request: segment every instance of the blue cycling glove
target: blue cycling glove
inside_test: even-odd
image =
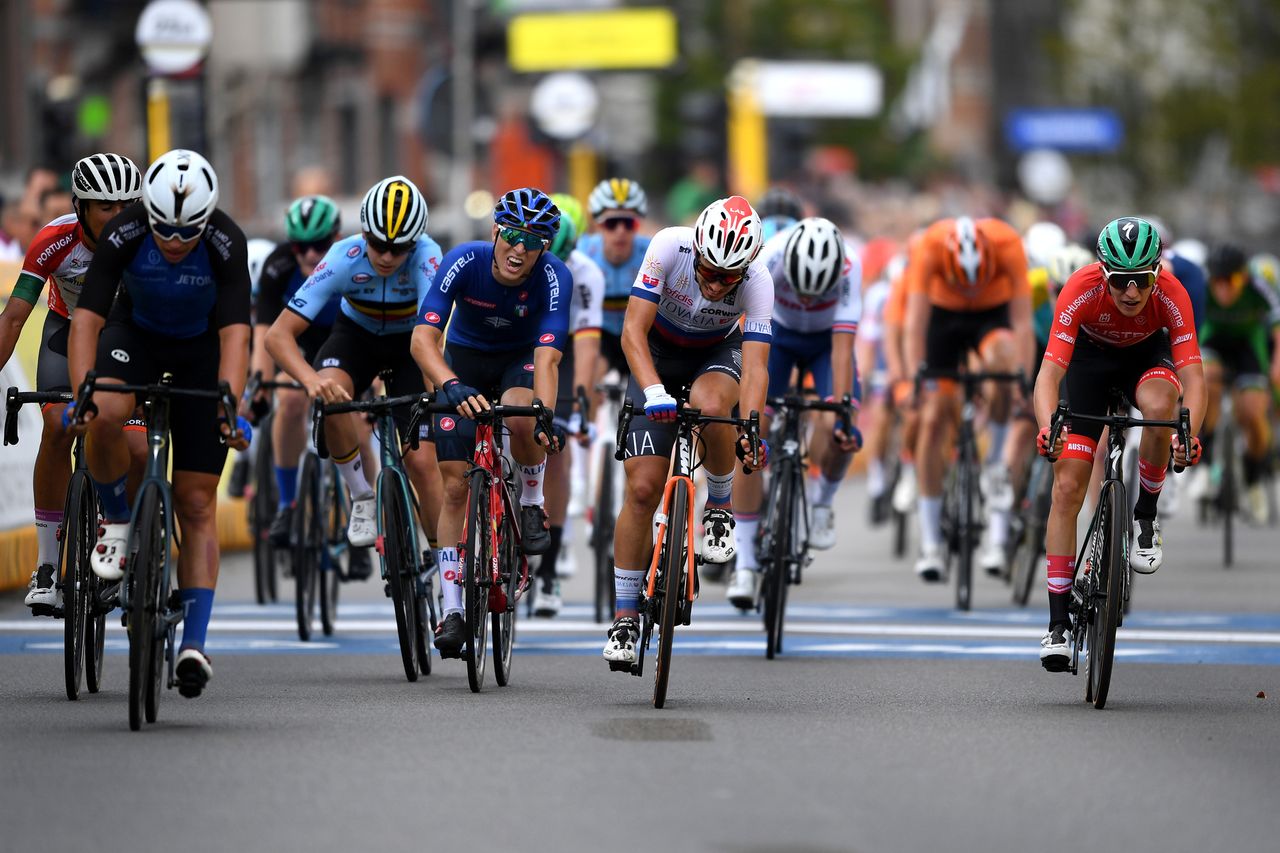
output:
[[[478,391],[470,386],[462,384],[459,379],[454,378],[445,382],[442,386],[442,390],[451,405],[456,408],[461,406],[466,402],[469,397],[479,397],[480,395]]]

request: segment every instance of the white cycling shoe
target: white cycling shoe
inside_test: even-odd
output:
[[[1072,654],[1073,638],[1070,629],[1062,626],[1055,626],[1048,631],[1041,641],[1040,660],[1045,670],[1052,672],[1063,672],[1069,668]]]
[[[186,698],[195,698],[199,696],[211,678],[213,673],[210,660],[202,651],[191,647],[187,647],[180,650],[176,663],[175,672],[178,683],[180,694]]]
[[[608,638],[603,650],[603,658],[609,662],[611,669],[624,670],[629,669],[637,661],[636,645],[640,635],[638,619],[632,617],[619,617],[608,631]]]
[[[1144,574],[1153,574],[1159,569],[1163,561],[1162,540],[1159,520],[1134,519],[1132,529],[1132,538],[1130,550],[1130,565],[1134,572]]]
[[[376,498],[372,494],[365,498],[353,501],[347,529],[347,537],[350,544],[356,547],[368,547],[375,543],[377,535],[377,525],[375,516],[376,506]]]
[[[562,599],[560,593],[559,582],[555,583],[550,591],[545,591],[539,581],[535,590],[533,610],[535,616],[541,618],[553,618],[558,615],[562,607]]]
[[[984,545],[979,554],[978,562],[988,576],[995,577],[1002,577],[1005,573],[1005,550],[1003,546],[988,543]]]
[[[918,495],[916,474],[913,467],[904,467],[893,491],[891,502],[893,509],[901,515],[907,515],[915,509]]]
[[[53,615],[61,605],[61,591],[57,585],[55,575],[55,567],[50,564],[42,564],[32,574],[27,593],[23,603],[32,610],[33,615]]]
[[[740,568],[733,572],[726,593],[726,598],[732,605],[740,610],[746,611],[754,609],[759,586],[760,578],[759,572]]]
[[[562,542],[558,554],[556,564],[556,575],[557,579],[571,579],[576,573],[577,567],[576,562],[576,558],[570,543]]]
[[[702,558],[705,563],[725,564],[737,555],[733,530],[735,525],[734,517],[731,510],[719,507],[705,508],[702,518],[704,531]]]
[[[127,555],[130,522],[109,523],[105,522],[98,527],[98,538],[90,559],[91,568],[98,577],[107,581],[118,581],[123,577]]]
[[[927,547],[922,545],[920,555],[915,565],[915,572],[925,583],[938,583],[946,580],[946,571],[941,546]]]
[[[809,546],[815,550],[828,550],[834,547],[836,543],[836,535],[834,527],[834,513],[831,506],[816,505],[812,507],[809,534]]]

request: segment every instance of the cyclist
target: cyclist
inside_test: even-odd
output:
[[[790,190],[780,185],[775,185],[767,190],[756,209],[761,218],[763,238],[767,243],[776,234],[792,226],[804,216],[804,206],[802,201]]]
[[[729,416],[736,404],[741,412],[763,411],[766,396],[773,307],[773,282],[765,265],[756,259],[763,245],[760,218],[744,198],[734,196],[716,201],[703,210],[693,227],[668,227],[654,237],[632,291],[622,336],[630,371],[628,394],[637,411],[625,440],[626,491],[615,529],[615,619],[602,654],[614,666],[634,663],[638,633],[638,595],[652,546],[652,516],[660,501],[676,433],[677,400],[672,394],[689,385],[689,404],[710,416]],[[702,519],[705,532],[702,554],[704,562],[725,563],[734,557],[732,496],[735,443],[741,453],[746,437],[736,442],[733,430],[722,424],[705,426],[701,431],[708,496]],[[767,461],[767,444],[762,442],[758,457],[750,460],[751,468],[762,468]]]
[[[1000,220],[961,217],[941,220],[928,228],[913,248],[906,271],[908,298],[904,346],[907,366],[926,364],[933,369],[952,370],[965,366],[969,352],[975,350],[985,372],[1009,372],[1030,367],[1034,347],[1026,256],[1017,231]],[[940,523],[946,435],[959,420],[961,403],[955,383],[938,382],[925,385],[916,454],[919,491],[921,554],[915,569],[926,583],[945,580]],[[989,505],[1006,511],[1013,505],[1005,458],[1005,441],[1014,393],[1005,383],[997,384],[988,396],[989,444],[982,478]],[[1008,530],[998,528],[999,517],[993,517],[990,544],[1003,549]]]
[[[886,342],[888,337],[887,309],[894,282],[900,279],[906,260],[900,255],[895,255],[882,269],[880,278],[863,289],[863,310],[855,347],[855,363],[862,366],[862,420],[866,426],[864,452],[867,468],[867,490],[869,518],[873,525],[883,524],[889,516],[888,473],[886,467],[886,458],[893,422],[890,374]]]
[[[773,278],[773,330],[768,359],[768,396],[785,396],[793,386],[793,372],[812,375],[816,394],[829,399],[856,394],[854,346],[861,310],[861,264],[858,255],[848,247],[838,228],[828,220],[813,216],[775,235],[762,249],[761,260]],[[820,470],[811,483],[809,544],[816,550],[827,550],[836,544],[832,501],[862,437],[855,426],[846,434],[833,413],[822,413],[811,439],[810,455]],[[754,608],[759,585],[759,568],[755,547],[763,485],[758,477],[743,477],[735,483],[734,504],[737,567],[730,580],[726,598],[742,611]],[[767,411],[761,414],[761,434],[768,434],[770,417]]]
[[[441,274],[422,300],[412,346],[417,363],[462,417],[435,415],[433,428],[444,486],[444,497],[438,525],[440,544],[437,559],[443,581],[444,615],[434,642],[443,657],[458,657],[465,638],[458,550],[468,498],[466,475],[475,446],[474,415],[490,408],[486,395],[497,389],[505,405],[528,406],[535,400],[557,401],[561,352],[569,337],[572,276],[560,259],[548,251],[563,217],[547,195],[531,187],[507,191],[494,208],[492,242],[477,241],[458,244],[444,257]],[[522,481],[520,525],[523,548],[527,554],[546,554],[552,544],[544,510],[543,486],[547,452],[558,452],[565,439],[560,426],[550,436],[531,418],[512,418],[504,423],[510,434],[509,448]],[[442,352],[439,344],[447,325],[449,334]]]
[[[605,361],[597,379],[611,366],[623,377],[627,372],[627,362],[621,344],[623,320],[633,285],[650,244],[650,237],[638,234],[647,213],[647,197],[642,187],[634,180],[616,177],[600,181],[588,196],[588,210],[597,230],[581,238],[578,248],[600,268],[605,277],[605,291],[600,349]]]
[[[1267,472],[1271,442],[1269,416],[1271,388],[1280,388],[1280,360],[1271,355],[1280,345],[1280,289],[1274,260],[1260,255],[1251,262],[1242,249],[1229,243],[1213,248],[1208,259],[1209,291],[1201,336],[1208,387],[1208,407],[1205,418],[1204,454],[1206,461],[1213,462],[1214,436],[1226,381],[1232,382],[1234,416],[1244,439],[1243,474],[1246,506],[1250,520],[1257,524],[1267,523],[1268,505],[1263,479]],[[1233,460],[1222,460],[1223,465],[1233,464]]]
[[[308,397],[330,403],[348,401],[367,390],[379,374],[390,370],[389,396],[421,394],[427,386],[409,350],[417,306],[437,273],[441,260],[440,245],[426,233],[427,203],[411,180],[398,175],[378,181],[364,195],[360,209],[361,233],[334,242],[276,319],[265,336],[266,349],[280,367],[306,388]],[[377,533],[374,490],[361,458],[362,421],[357,413],[324,417],[325,441],[349,491],[352,504],[346,537],[353,547],[373,546]],[[403,460],[410,480],[420,497],[419,519],[430,540],[435,530],[435,517],[428,509],[440,488],[430,444],[423,442],[416,451],[405,450]],[[313,324],[321,323],[332,300],[341,296],[341,304],[329,334],[309,363],[300,345]],[[402,406],[392,413],[407,445],[409,406]]]
[[[72,386],[78,388],[92,368],[102,383],[150,384],[171,372],[175,386],[214,389],[224,380],[238,399],[246,381],[249,351],[250,289],[244,232],[217,206],[218,180],[207,159],[192,150],[176,149],[162,154],[148,169],[142,184],[142,200],[116,216],[101,234],[71,325],[68,350]],[[182,696],[197,697],[213,674],[204,646],[219,569],[216,492],[228,448],[247,449],[246,424],[232,425],[220,419],[216,401],[186,400],[171,407],[173,494],[182,543],[178,559],[179,590],[185,614],[176,671]],[[126,493],[128,450],[120,432],[137,405],[130,395],[97,392],[88,411],[64,414],[88,422],[87,463],[99,495],[103,521],[90,565],[98,576],[111,582],[122,578],[128,542],[130,508]]]
[[[0,316],[0,364],[7,363],[47,280],[51,283],[37,366],[36,389],[49,392],[71,390],[67,359],[67,333],[99,235],[113,217],[141,196],[141,174],[131,159],[112,153],[100,153],[78,160],[72,171],[73,213],[56,218],[41,229],[29,247],[11,297]],[[53,615],[62,597],[57,587],[58,539],[66,493],[70,480],[73,437],[62,426],[63,405],[51,404],[42,407],[43,429],[33,474],[37,558],[25,602],[34,615]]]
[[[566,433],[581,434],[585,425],[572,396],[578,387],[591,388],[598,361],[604,278],[598,267],[585,255],[574,248],[577,238],[576,222],[564,211],[575,201],[571,197],[553,193],[551,199],[562,212],[556,236],[549,248],[569,269],[573,283],[569,327],[573,346],[560,361],[556,418]],[[569,551],[573,527],[568,512],[571,478],[582,472],[587,460],[578,460],[572,453],[560,453],[548,457],[545,486],[550,542],[547,552],[541,558],[538,573],[541,580],[534,598],[534,614],[551,618],[559,613],[562,604],[557,578],[566,576],[562,569]]]
[[[1205,411],[1205,381],[1189,297],[1175,277],[1161,266],[1161,243],[1157,231],[1145,220],[1127,216],[1110,222],[1098,236],[1096,262],[1075,271],[1058,295],[1052,331],[1035,386],[1034,407],[1040,428],[1036,449],[1055,463],[1051,511],[1045,538],[1049,601],[1049,629],[1041,643],[1040,662],[1049,671],[1064,671],[1070,664],[1072,643],[1069,608],[1076,566],[1076,520],[1085,495],[1102,425],[1082,422],[1054,437],[1048,434],[1065,375],[1067,398],[1075,412],[1106,414],[1111,388],[1119,389],[1149,419],[1176,419],[1180,395],[1191,412],[1191,434],[1198,433]],[[1139,492],[1135,509],[1129,558],[1134,572],[1155,573],[1164,560],[1156,505],[1166,476],[1172,430],[1143,428],[1139,456]],[[1172,439],[1175,463],[1194,464],[1200,455],[1200,439],[1193,439],[1190,448],[1182,447],[1175,434]]]

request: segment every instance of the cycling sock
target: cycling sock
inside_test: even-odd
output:
[[[520,499],[520,506],[543,506],[544,502],[543,489],[543,484],[546,466],[545,458],[540,462],[532,467],[517,463],[517,466],[523,481],[523,489]]]
[[[347,487],[353,501],[365,499],[371,495],[372,491],[363,471],[363,464],[358,446],[346,454],[332,456],[333,460],[338,468]]]
[[[942,498],[921,496],[918,500],[918,505],[920,524],[921,545],[925,548],[934,549],[941,548],[942,543],[941,530],[941,520]]]
[[[645,570],[627,570],[615,566],[614,577],[616,604],[615,617],[629,616],[634,618],[638,616],[638,599],[645,574]]]
[[[443,616],[447,616],[453,613],[463,614],[461,577],[459,571],[459,559],[457,547],[439,548],[437,555],[437,561],[442,579],[443,607]]]
[[[1053,603],[1055,596],[1064,595],[1070,592],[1074,578],[1076,558],[1070,555],[1048,555],[1046,559],[1046,567],[1047,583],[1051,604]],[[1052,615],[1050,621],[1056,621]]]
[[[209,588],[187,587],[179,591],[184,613],[181,648],[194,648],[203,652],[215,593],[214,589]]]
[[[739,512],[736,515],[736,525],[733,531],[737,553],[737,568],[752,571],[758,571],[758,560],[755,548],[755,543],[759,522],[759,514]]]
[[[816,506],[831,506],[835,495],[841,485],[842,479],[830,480],[823,474],[819,473],[816,477],[811,478],[809,495],[811,503]]]
[[[1244,482],[1247,487],[1251,487],[1260,481],[1264,476],[1266,472],[1267,460],[1265,456],[1260,459],[1256,459],[1247,455],[1243,458],[1243,476]],[[36,517],[39,518],[39,510]]]
[[[127,522],[130,517],[130,509],[127,496],[127,476],[122,476],[116,480],[108,483],[100,483],[95,480],[94,485],[98,495],[105,521],[111,523]]]
[[[884,494],[886,487],[886,474],[884,462],[877,458],[872,458],[867,464],[867,490],[870,497],[874,498]]]
[[[298,467],[287,468],[275,466],[275,475],[278,489],[279,503],[279,509],[284,509],[293,505],[296,500]]]
[[[1010,523],[1010,512],[1006,510],[993,510],[989,513],[989,544],[993,547],[1003,548],[1007,542]]]
[[[732,469],[726,475],[716,475],[708,471],[706,472],[707,496],[706,506],[727,507],[731,501],[734,473]]]
[[[60,510],[47,510],[36,508],[35,513],[35,526],[37,537],[37,565],[57,565],[58,559],[58,533],[65,514]]]
[[[1008,422],[1000,423],[990,422],[987,427],[989,442],[984,464],[988,466],[999,464],[1002,458],[1004,446],[1009,427]]]
[[[1134,515],[1135,519],[1155,519],[1157,512],[1157,503],[1166,475],[1166,465],[1152,462],[1139,458],[1139,474],[1140,486],[1139,495],[1135,506]]]
[[[544,592],[551,592],[556,576],[556,566],[565,528],[559,525],[551,525],[548,530],[550,544],[548,550],[541,556],[537,575],[541,579]]]
[[[1049,592],[1050,627],[1059,626],[1070,629],[1071,624],[1070,611],[1071,593],[1055,593]]]

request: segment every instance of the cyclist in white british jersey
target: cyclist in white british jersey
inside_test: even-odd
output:
[[[560,362],[559,391],[555,414],[557,424],[584,444],[590,437],[583,435],[583,413],[577,410],[575,395],[577,387],[591,390],[600,356],[600,342],[605,281],[603,273],[591,258],[575,248],[578,237],[577,224],[572,216],[565,215],[567,197],[555,193],[550,198],[562,211],[557,234],[549,250],[562,260],[571,271],[573,284],[570,308],[570,332],[572,345]],[[551,545],[541,557],[538,572],[540,582],[535,589],[534,615],[551,619],[558,614],[562,605],[558,576],[565,545],[571,541],[571,521],[567,514],[574,454],[559,453],[548,456],[544,485]]]
[[[628,394],[637,411],[625,440],[626,495],[615,527],[615,617],[603,655],[617,670],[635,661],[639,588],[652,550],[652,517],[661,499],[676,432],[677,395],[689,385],[688,403],[709,416],[729,417],[736,406],[742,414],[764,410],[773,307],[773,283],[766,267],[756,258],[763,245],[761,220],[745,199],[735,196],[711,203],[692,227],[670,227],[654,236],[634,284],[624,319],[622,345],[631,373]],[[701,430],[708,495],[702,519],[705,531],[702,553],[705,562],[726,563],[734,556],[732,496],[735,446],[747,451],[747,440],[728,425],[707,425]],[[756,455],[746,461],[756,471],[767,463],[768,446],[763,441]]]
[[[858,254],[846,242],[837,227],[827,219],[812,216],[778,233],[766,243],[761,258],[772,278],[774,292],[773,331],[768,363],[768,397],[785,396],[793,385],[793,372],[800,381],[807,374],[813,375],[814,389],[822,398],[858,397],[854,348],[861,312],[861,263]],[[835,542],[832,500],[862,439],[855,425],[846,433],[833,413],[821,413],[809,449],[820,470],[810,485],[810,545],[816,549],[829,549]],[[748,477],[737,480],[734,497],[737,565],[727,591],[728,601],[743,610],[753,609],[759,586],[759,566],[754,548],[763,488],[760,478]],[[761,431],[767,435],[772,411],[762,412]]]

